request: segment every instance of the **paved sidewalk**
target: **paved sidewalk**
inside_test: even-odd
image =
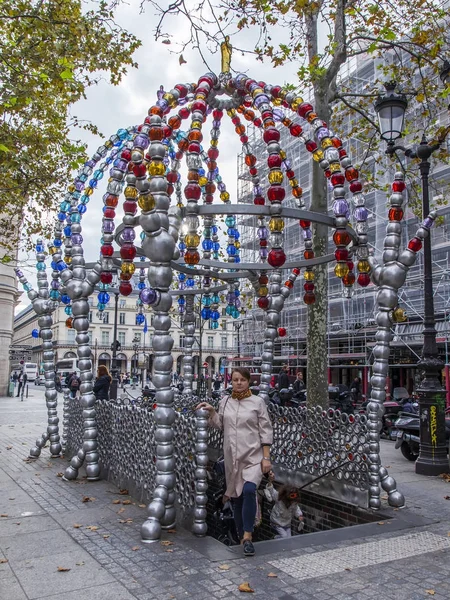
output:
[[[164,535],[163,541],[148,545],[141,544],[139,529],[145,517],[145,507],[106,481],[89,483],[80,475],[78,482],[63,482],[59,476],[68,464],[64,459],[50,459],[48,450],[44,449],[40,458],[32,463],[27,458],[29,448],[46,427],[46,412],[42,389],[30,389],[30,397],[22,403],[17,398],[0,398],[0,600],[163,600],[235,598],[245,596],[237,587],[248,581],[256,598],[267,600],[362,600],[369,599],[390,600],[449,599],[450,521],[450,484],[439,478],[423,478],[414,474],[414,464],[407,462],[389,441],[383,442],[384,462],[407,497],[408,507],[402,511],[382,510],[379,522],[336,531],[300,536],[289,542],[280,540],[256,544],[257,556],[245,559],[236,549],[232,551],[210,539],[197,539],[183,529]],[[395,518],[388,520],[383,515],[388,513]]]

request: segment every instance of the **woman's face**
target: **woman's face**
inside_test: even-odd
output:
[[[249,387],[249,381],[243,376],[239,373],[235,371],[232,375],[232,381],[231,379],[232,387],[233,391],[238,392],[242,392],[246,391]]]

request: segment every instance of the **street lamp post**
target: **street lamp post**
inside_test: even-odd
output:
[[[240,321],[233,321],[233,325],[237,333],[237,355],[238,359],[237,362],[237,366],[240,366],[241,363],[240,358],[241,353],[240,334],[240,330],[244,324],[244,320]]]
[[[118,348],[117,337],[117,328],[118,306],[119,293],[118,290],[114,292],[114,315],[113,332],[112,353],[112,357],[111,370],[112,380],[110,388],[110,397],[113,401],[117,399],[118,385],[117,353]]]
[[[134,369],[132,373],[132,382],[134,386],[134,380],[137,375],[138,369],[138,353],[140,345],[140,341],[138,337],[136,336],[132,339],[132,343],[134,354]]]
[[[424,258],[424,321],[422,357],[417,366],[423,373],[423,378],[417,391],[420,411],[420,453],[416,463],[416,473],[434,476],[448,471],[448,465],[445,434],[445,392],[438,377],[443,367],[438,355],[434,311],[431,236],[424,238],[423,252]],[[407,104],[406,96],[395,93],[395,82],[386,84],[386,95],[377,99],[375,106],[379,121],[381,136],[387,143],[386,154],[391,156],[400,151],[410,158],[418,158],[422,185],[422,215],[425,220],[430,212],[429,199],[429,184],[430,158],[434,152],[440,148],[440,143],[430,145],[424,135],[418,146],[409,149],[395,143],[401,137]]]

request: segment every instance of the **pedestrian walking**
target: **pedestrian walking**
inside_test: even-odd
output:
[[[100,365],[97,370],[97,377],[94,384],[93,391],[97,400],[109,400],[109,390],[112,378],[107,369],[105,365]]]
[[[275,478],[274,472],[270,471],[268,475],[269,481],[266,486],[264,491],[265,497],[271,502],[275,502],[270,515],[270,521],[272,529],[274,530],[276,539],[282,538],[291,537],[292,518],[296,518],[299,520],[298,531],[302,530],[304,526],[304,519],[303,514],[298,503],[299,499],[299,489],[286,485],[281,486],[278,492],[274,487],[273,482]]]
[[[283,365],[282,369],[278,377],[278,390],[287,389],[289,388],[290,384],[288,373],[288,367],[287,365]]]
[[[70,376],[69,374],[68,380],[68,382],[66,377],[66,382],[69,388],[71,397],[74,399],[75,398],[80,387],[81,381],[76,372],[74,371]]]
[[[221,399],[217,412],[209,403],[201,402],[196,408],[203,408],[209,411],[209,425],[224,432],[223,450],[226,485],[224,503],[231,498],[233,503],[236,526],[245,556],[253,556],[255,552],[252,540],[256,511],[256,491],[264,474],[271,470],[270,449],[273,439],[273,431],[265,403],[262,398],[252,394],[249,388],[251,376],[247,369],[239,367],[233,369],[231,377],[232,392]]]
[[[15,371],[11,378],[14,384],[14,388],[15,387],[18,379],[18,375]]]
[[[23,396],[27,382],[28,377],[26,373],[21,373],[19,374],[18,383],[18,388],[17,397],[21,396],[21,400],[23,401]]]

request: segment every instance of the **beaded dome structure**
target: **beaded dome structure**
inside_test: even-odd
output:
[[[39,334],[43,341],[48,427],[29,454],[36,459],[48,439],[52,457],[61,455],[56,402],[52,337],[52,313],[60,302],[66,305],[67,325],[76,329],[84,441],[65,472],[65,480],[74,480],[84,462],[89,481],[100,478],[98,438],[89,331],[89,296],[97,289],[100,312],[107,306],[114,270],[120,270],[120,294],[131,295],[135,281],[139,298],[137,323],[143,322],[145,309],[153,311],[153,382],[156,388],[153,435],[156,446],[155,484],[146,522],[142,525],[142,541],[158,540],[162,529],[175,526],[174,391],[171,386],[173,340],[170,334],[173,297],[183,318],[186,351],[183,358],[186,392],[192,391],[195,320],[194,295],[202,293],[201,318],[211,320],[213,328],[219,326],[221,294],[226,301],[226,313],[233,318],[240,317],[242,306],[240,281],[249,280],[259,308],[265,312],[265,336],[261,360],[261,395],[267,400],[276,338],[286,333],[279,325],[283,307],[303,269],[304,303],[314,303],[314,265],[335,261],[334,273],[342,280],[345,295],[354,285],[367,286],[372,281],[377,287],[377,332],[367,417],[367,445],[369,507],[379,509],[381,487],[387,492],[391,506],[404,506],[403,496],[380,463],[379,435],[388,365],[392,323],[403,318],[397,295],[435,218],[427,217],[406,249],[400,249],[405,184],[402,173],[396,173],[392,188],[386,238],[380,265],[369,255],[367,243],[367,211],[359,175],[341,142],[315,112],[312,105],[297,94],[241,74],[232,77],[225,66],[220,76],[207,72],[194,84],[178,84],[168,91],[161,88],[141,125],[117,131],[86,163],[64,195],[56,221],[54,238],[47,251],[51,258],[51,283],[47,281],[44,244],[40,239],[36,246],[38,288],[35,292],[19,268],[16,272],[39,318]],[[286,127],[322,169],[329,182],[332,216],[310,212],[304,204],[298,179],[280,144],[280,127]],[[219,170],[219,135],[223,118],[231,118],[253,185],[253,205],[233,203]],[[100,259],[88,270],[83,253],[82,220],[93,192],[107,171],[109,176],[104,200]],[[196,506],[194,513],[198,535],[204,535],[207,434],[204,415],[198,415],[202,426],[197,433]],[[258,218],[259,262],[242,263],[241,258],[237,215],[254,215]],[[283,250],[283,233],[286,219],[298,219],[304,241],[304,260],[292,262]],[[311,223],[324,223],[334,230],[335,253],[315,258],[312,248]],[[242,119],[260,130],[267,156],[254,155]],[[257,171],[262,160],[268,161],[268,181],[261,181]],[[123,223],[116,227],[116,208],[123,193]],[[287,188],[297,207],[284,206]],[[185,160],[188,178],[183,187],[180,169]],[[225,218],[226,232],[222,235],[216,218]],[[205,123],[212,122],[209,139],[206,144]],[[219,260],[222,243],[227,260]],[[302,121],[301,125],[288,116],[296,114]]]

